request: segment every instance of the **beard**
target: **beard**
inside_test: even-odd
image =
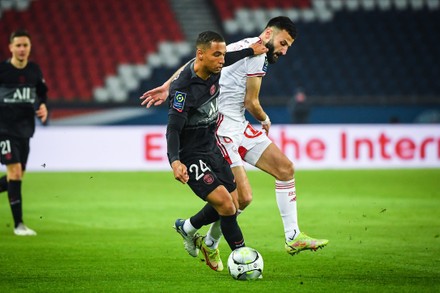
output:
[[[266,44],[266,49],[267,47],[268,51],[266,54],[267,58],[269,64],[273,64],[277,62],[279,57],[282,54],[276,53],[274,53],[275,48],[274,47],[272,39],[271,41]]]

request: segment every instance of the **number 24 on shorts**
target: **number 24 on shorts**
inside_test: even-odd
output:
[[[211,171],[211,170],[206,164],[206,163],[201,160],[199,160],[199,164],[194,163],[189,166],[189,172],[194,173],[195,173],[195,178],[197,181],[201,179],[205,174],[206,171]]]

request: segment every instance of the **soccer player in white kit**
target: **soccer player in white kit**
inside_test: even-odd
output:
[[[259,93],[262,81],[267,71],[268,64],[277,62],[279,57],[286,54],[296,37],[296,27],[288,17],[281,16],[271,19],[259,37],[247,38],[227,46],[227,51],[234,51],[243,49],[259,40],[265,44],[269,51],[265,54],[245,58],[228,67],[224,68],[220,80],[220,87],[221,91],[218,101],[219,114],[217,135],[218,139],[218,144],[225,159],[229,162],[236,180],[239,197],[239,212],[243,211],[250,203],[252,199],[252,190],[244,166],[244,161],[272,175],[275,179],[275,191],[277,203],[284,226],[285,238],[285,250],[293,256],[303,250],[314,250],[324,247],[329,241],[325,239],[315,239],[300,231],[297,218],[296,192],[294,174],[294,165],[267,136],[271,125],[270,119],[260,104],[259,99]],[[217,222],[210,229],[204,240],[208,247],[212,249],[211,253],[215,261],[221,261],[218,252],[218,243],[221,236],[221,231]],[[162,92],[167,91],[166,83],[160,87],[147,92],[140,98],[144,100],[141,105],[158,105],[167,98]],[[262,131],[254,128],[245,117],[246,109],[262,126]],[[196,235],[196,230],[188,226],[186,232],[191,235]]]

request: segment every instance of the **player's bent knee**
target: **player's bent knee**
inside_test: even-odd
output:
[[[283,181],[287,181],[293,179],[294,175],[294,164],[291,162],[289,161],[284,164],[281,165],[278,169],[276,174],[274,174],[274,177],[278,180]]]
[[[237,211],[237,210],[233,202],[231,201],[227,201],[229,202],[224,202],[219,206],[217,212],[222,216],[229,216],[234,215]]]
[[[253,199],[252,194],[245,194],[247,195],[242,195],[239,199],[239,208],[242,210],[246,208],[246,207],[250,205]]]
[[[286,170],[286,175],[291,176],[293,176],[294,172],[294,163],[289,161],[289,165],[288,163]]]

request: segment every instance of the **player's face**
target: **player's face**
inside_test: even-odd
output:
[[[226,47],[226,43],[224,42],[212,42],[210,48],[205,49],[203,54],[204,60],[204,64],[208,71],[212,73],[219,73],[221,70],[223,66],[225,61]]]
[[[279,57],[285,55],[287,52],[290,46],[293,44],[294,40],[289,34],[287,31],[283,30],[279,31],[274,31],[274,32],[271,39],[266,45],[269,51],[266,54],[268,58],[268,62],[272,64],[277,62]]]
[[[25,61],[28,59],[31,49],[31,43],[29,38],[24,36],[22,37],[17,37],[13,38],[12,43],[10,43],[9,48],[12,54],[12,58],[17,60],[21,62]]]

